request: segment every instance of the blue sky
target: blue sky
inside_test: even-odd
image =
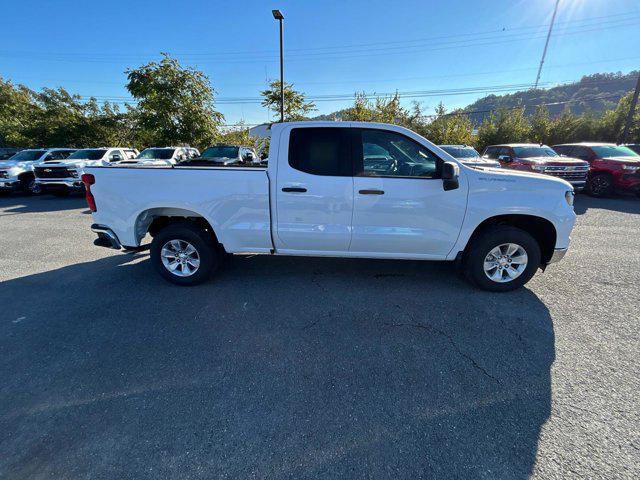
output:
[[[271,8],[280,8],[285,16],[285,79],[317,100],[318,113],[328,113],[351,104],[349,99],[326,100],[322,97],[365,92],[418,92],[406,95],[405,104],[417,99],[430,114],[440,100],[449,108],[463,106],[497,88],[511,91],[534,81],[555,0],[546,0],[352,1],[251,1],[173,0],[96,2],[60,0],[54,1],[0,0],[0,10],[5,14],[0,36],[0,76],[34,88],[62,86],[81,95],[123,102],[127,98],[125,70],[159,58],[159,52],[169,52],[186,65],[194,66],[208,74],[217,93],[218,107],[230,125],[241,120],[250,124],[267,121],[271,118],[256,98],[266,79],[279,76],[277,23],[271,16]],[[636,0],[562,0],[540,84],[544,86],[575,80],[588,73],[628,71],[640,68],[640,2]],[[451,90],[475,88],[474,92],[460,94]]]

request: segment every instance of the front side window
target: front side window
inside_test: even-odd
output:
[[[437,178],[439,174],[439,159],[425,147],[405,136],[396,132],[374,129],[361,129],[360,134],[360,140],[356,142],[354,151],[356,164],[363,166],[357,170],[361,176],[405,177]]]
[[[350,149],[349,128],[341,128],[323,127],[313,128],[294,128],[290,133],[288,161],[290,166],[295,169],[309,174],[327,176],[351,176],[353,172],[350,157]]]

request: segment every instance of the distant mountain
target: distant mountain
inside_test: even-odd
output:
[[[596,116],[601,114],[606,110],[615,107],[620,98],[635,88],[639,71],[634,71],[626,74],[618,73],[604,73],[585,76],[579,81],[547,89],[532,89],[504,95],[488,95],[460,110],[469,112],[469,116],[474,124],[478,125],[494,111],[500,108],[511,108],[519,106],[525,106],[525,112],[529,115],[533,114],[537,105],[546,104],[551,116],[557,116],[568,106],[573,113],[580,114],[590,111]],[[312,120],[340,120],[347,109],[343,109],[332,113],[318,116]]]
[[[462,111],[470,112],[469,115],[474,124],[479,124],[494,110],[501,108],[511,108],[519,106],[525,106],[525,114],[532,115],[537,105],[546,104],[551,116],[558,116],[567,106],[574,113],[579,115],[588,111],[597,116],[607,110],[615,107],[620,98],[635,88],[638,72],[634,71],[627,74],[615,73],[606,73],[589,75],[576,82],[547,89],[532,89],[499,96],[489,95],[478,100],[466,107]]]

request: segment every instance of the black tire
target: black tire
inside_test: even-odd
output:
[[[588,179],[586,188],[588,194],[594,197],[605,197],[610,196],[613,192],[614,188],[613,183],[613,179],[610,174],[604,173],[598,173],[600,174],[595,174]]]
[[[28,195],[33,195],[39,193],[39,192],[35,190],[36,186],[35,185],[35,176],[32,174],[24,174],[20,179],[20,188],[22,192]]]
[[[161,276],[171,283],[182,286],[196,285],[205,282],[218,267],[220,262],[217,247],[210,235],[201,228],[190,222],[181,222],[172,224],[159,231],[154,237],[151,244],[150,253],[151,262]],[[164,265],[161,253],[164,246],[173,239],[182,242],[187,242],[195,248],[200,262],[195,272],[187,276],[180,276],[172,272]]]
[[[467,278],[479,288],[494,292],[504,292],[514,290],[526,284],[535,274],[541,263],[541,254],[540,247],[536,240],[527,232],[518,228],[510,226],[497,226],[487,228],[473,239],[466,256],[464,265]],[[517,278],[501,283],[489,278],[484,269],[484,262],[486,257],[494,248],[509,243],[515,244],[523,248],[527,256],[526,266]]]

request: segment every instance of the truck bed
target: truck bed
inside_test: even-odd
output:
[[[83,172],[93,174],[96,182],[90,188],[95,197],[97,210],[93,215],[95,223],[107,225],[116,233],[121,244],[132,247],[139,246],[143,236],[142,229],[155,215],[190,216],[202,217],[209,223],[228,252],[269,252],[272,248],[270,224],[269,179],[265,168],[255,167],[116,167],[86,167]]]

